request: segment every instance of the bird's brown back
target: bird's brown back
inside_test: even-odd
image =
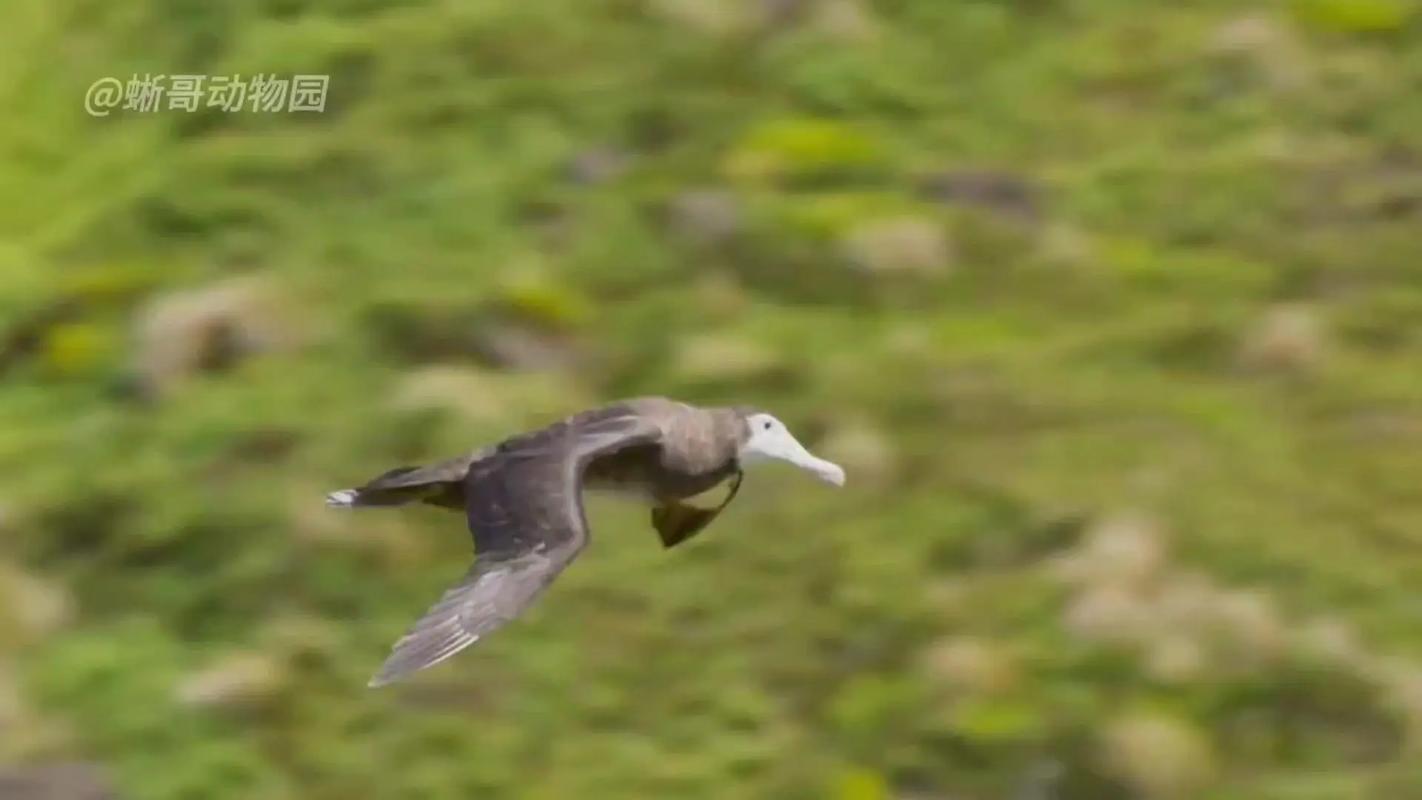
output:
[[[698,408],[662,398],[639,398],[621,404],[656,422],[663,432],[660,445],[639,445],[597,459],[587,466],[586,481],[591,488],[606,488],[643,493],[652,499],[673,500],[694,496],[715,486],[735,472],[738,446],[745,433],[745,422],[734,410],[723,408]]]

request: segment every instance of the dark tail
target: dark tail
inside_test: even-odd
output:
[[[422,502],[454,508],[463,508],[459,483],[437,480],[420,480],[413,473],[421,472],[421,467],[401,467],[388,472],[360,487],[340,490],[326,495],[326,505],[337,508],[374,507],[397,506],[415,502]]]

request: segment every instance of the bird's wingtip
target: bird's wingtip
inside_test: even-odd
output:
[[[336,492],[332,492],[326,496],[326,504],[328,507],[341,508],[350,508],[354,506],[357,496],[356,490],[352,489],[345,489]]]

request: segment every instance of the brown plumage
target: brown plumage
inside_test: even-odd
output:
[[[585,546],[589,537],[581,494],[585,487],[631,493],[652,504],[652,520],[665,548],[683,543],[707,526],[738,492],[743,456],[797,458],[831,482],[842,483],[842,469],[807,454],[774,418],[747,408],[699,408],[663,398],[638,398],[577,414],[540,430],[515,436],[497,445],[425,467],[402,467],[385,473],[361,487],[328,495],[328,504],[341,507],[388,506],[417,502],[465,510],[478,558],[466,575],[402,638],[371,685],[384,685],[447,659],[520,614]],[[729,494],[717,508],[704,510],[681,502],[734,477]]]

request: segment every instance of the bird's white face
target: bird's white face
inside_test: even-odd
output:
[[[749,438],[741,445],[738,456],[741,463],[747,465],[773,459],[785,461],[813,473],[822,480],[840,487],[845,483],[845,471],[836,464],[816,457],[800,444],[788,430],[784,424],[770,414],[760,413],[747,417],[750,433]]]

